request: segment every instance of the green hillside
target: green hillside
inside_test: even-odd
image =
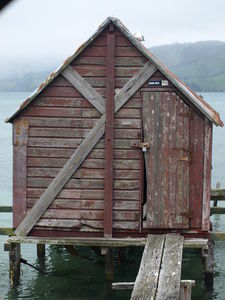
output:
[[[225,42],[215,41],[205,41],[203,42],[176,44],[159,46],[150,48],[150,51],[172,70],[175,74],[196,91],[225,92]]]

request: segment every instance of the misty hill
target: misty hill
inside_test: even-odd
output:
[[[45,80],[51,72],[52,71],[42,71],[44,72],[30,73],[26,73],[24,76],[23,74],[19,75],[13,75],[9,76],[5,79],[0,78],[0,92],[31,92],[37,88],[39,84]]]
[[[204,41],[202,42],[190,43],[176,44],[164,45],[150,48],[150,51],[157,57],[173,72],[193,89],[200,92],[205,91],[216,92],[225,92],[225,42],[215,41]]]
[[[193,89],[199,92],[207,91],[214,92],[225,92],[225,42],[215,41],[203,41],[205,42],[188,43],[164,45],[150,48],[150,51],[157,57],[173,72]],[[53,69],[54,62],[52,62],[51,67],[46,63],[46,67],[43,68],[43,72],[24,73],[20,72],[22,67],[18,68],[18,72],[12,71],[10,75],[7,74],[7,78],[0,77],[0,91],[10,92],[11,91],[15,92],[20,91],[33,91],[40,83],[46,79]],[[54,64],[57,66],[58,62]]]

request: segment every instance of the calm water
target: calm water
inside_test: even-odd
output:
[[[8,282],[8,253],[3,251],[3,245],[7,237],[0,236],[0,299],[80,299],[84,300],[91,299],[97,300],[106,299],[129,299],[130,292],[123,291],[119,291],[112,295],[108,291],[104,276],[104,261],[102,257],[96,255],[92,250],[84,248],[79,249],[80,256],[73,257],[62,247],[51,246],[47,248],[45,264],[41,266],[48,274],[44,275],[22,264],[21,285],[15,289],[10,288]],[[214,291],[209,291],[204,286],[203,275],[203,271],[199,253],[195,251],[184,250],[182,279],[196,279],[196,286],[193,290],[193,295],[192,299],[202,299],[206,300],[210,299],[225,300],[225,242],[215,242],[215,274]],[[0,205],[11,205],[12,193],[12,157],[11,134],[11,124],[4,124],[4,119],[13,113],[28,93],[0,93],[0,101],[1,105],[0,116],[0,138],[1,142],[0,153],[0,188],[1,192]],[[212,187],[215,187],[217,181],[221,182],[221,187],[225,187],[225,128],[214,128],[213,147],[213,162]],[[125,263],[121,264],[116,255],[115,262],[115,281],[134,281],[137,273],[142,251],[140,249],[132,248],[128,250],[129,260]],[[203,96],[216,110],[220,112],[223,120],[225,120],[225,93],[204,93]],[[32,245],[22,245],[22,257],[32,264],[38,266],[40,266],[36,258],[36,247]],[[220,215],[212,217],[215,230],[225,231],[225,216]],[[11,214],[0,214],[0,226],[11,227]]]

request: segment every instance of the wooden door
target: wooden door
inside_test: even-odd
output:
[[[149,142],[150,146],[145,153],[146,190],[146,218],[145,227],[150,228],[189,228],[189,167],[191,160],[191,153],[189,147],[189,121],[191,113],[189,108],[182,99],[172,92],[145,92],[143,96],[143,128],[144,142]]]

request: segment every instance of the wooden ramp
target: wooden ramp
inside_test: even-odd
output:
[[[147,239],[141,262],[138,274],[136,279],[131,297],[131,300],[142,300],[146,299],[167,300],[171,300],[180,299],[180,293],[181,271],[183,247],[183,237],[176,234],[169,234],[165,235],[149,235]]]

